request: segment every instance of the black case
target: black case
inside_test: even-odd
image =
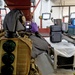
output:
[[[50,25],[50,40],[52,43],[56,43],[61,42],[62,38],[62,33],[61,26],[56,25],[52,25],[51,27]]]

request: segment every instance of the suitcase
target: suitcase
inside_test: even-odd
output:
[[[62,38],[62,30],[61,26],[56,25],[52,25],[51,27],[50,25],[50,40],[52,43],[56,43],[61,42]]]
[[[62,30],[61,26],[57,25],[51,25],[50,27],[50,31],[53,32],[61,32]]]

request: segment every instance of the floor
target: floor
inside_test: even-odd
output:
[[[48,75],[75,75],[75,71],[74,71],[70,69],[70,70],[63,69],[59,69],[58,68],[57,73],[52,73]]]
[[[41,71],[42,75],[75,75],[75,70],[71,69],[62,69],[64,68],[57,69],[57,71],[54,70],[52,65],[51,64],[50,60],[47,58],[45,53],[44,53],[40,55],[36,58],[36,64],[37,64],[40,71]]]

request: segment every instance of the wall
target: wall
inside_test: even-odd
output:
[[[35,11],[34,15],[35,21],[38,25],[39,27],[40,25],[40,21],[39,16],[44,12],[50,12],[51,6],[58,5],[62,5],[60,4],[65,5],[75,5],[75,0],[70,0],[72,1],[68,0],[62,0],[62,2],[61,4],[59,0],[56,1],[58,2],[53,2],[50,0],[47,2],[44,1],[46,0],[41,0],[41,1],[38,6],[36,10]],[[64,15],[65,16],[68,16],[69,15],[69,8],[67,7],[62,7],[64,8],[60,7],[52,7],[52,11],[54,12],[51,13],[51,17],[53,17],[53,19],[58,19],[58,18],[62,19]],[[42,20],[42,27],[45,28],[48,26],[53,25],[53,22],[50,20]],[[70,13],[75,12],[75,7],[73,7],[75,6],[71,7],[71,12]],[[37,4],[38,1],[39,0],[35,0]],[[42,6],[42,7],[41,8],[41,6]]]
[[[35,14],[35,21],[38,25],[39,27],[40,25],[40,21],[39,16],[43,13],[47,12],[50,13],[51,7],[52,6],[56,5],[58,4],[54,3],[50,0],[47,2],[45,0],[41,0],[41,1],[36,10],[34,16]],[[56,7],[52,8],[51,18],[52,16],[53,18],[53,19],[57,19],[60,18],[61,20],[62,16],[62,8]],[[42,27],[45,28],[51,25],[55,25],[54,24],[51,20],[51,19],[49,20],[42,20]],[[36,0],[36,4],[38,1],[39,0]],[[41,6],[42,6],[42,7],[41,8]]]
[[[52,17],[55,19],[59,18],[63,18],[61,17],[62,15],[62,9],[59,7],[52,7],[52,11],[53,11],[52,13]]]
[[[51,7],[51,6],[55,4],[53,3],[49,0],[47,3],[45,0],[41,0],[36,10],[35,11],[34,16],[35,20],[34,20],[38,25],[40,28],[40,21],[39,16],[43,15],[41,14],[44,13],[50,13]],[[53,23],[52,24],[51,20],[42,20],[42,27],[45,28],[48,26],[52,25]],[[36,4],[38,1],[39,0],[36,0]],[[57,16],[56,14],[55,16]]]

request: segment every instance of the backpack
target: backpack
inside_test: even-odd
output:
[[[51,25],[50,28],[50,41],[53,43],[57,43],[62,41],[62,33],[61,26],[57,25]]]
[[[20,10],[16,9],[11,10],[8,14],[7,13],[4,19],[3,26],[3,27],[5,31],[14,32],[21,30],[24,30],[25,29],[23,25],[21,23],[19,19],[21,15],[22,17],[23,15],[23,14]]]

